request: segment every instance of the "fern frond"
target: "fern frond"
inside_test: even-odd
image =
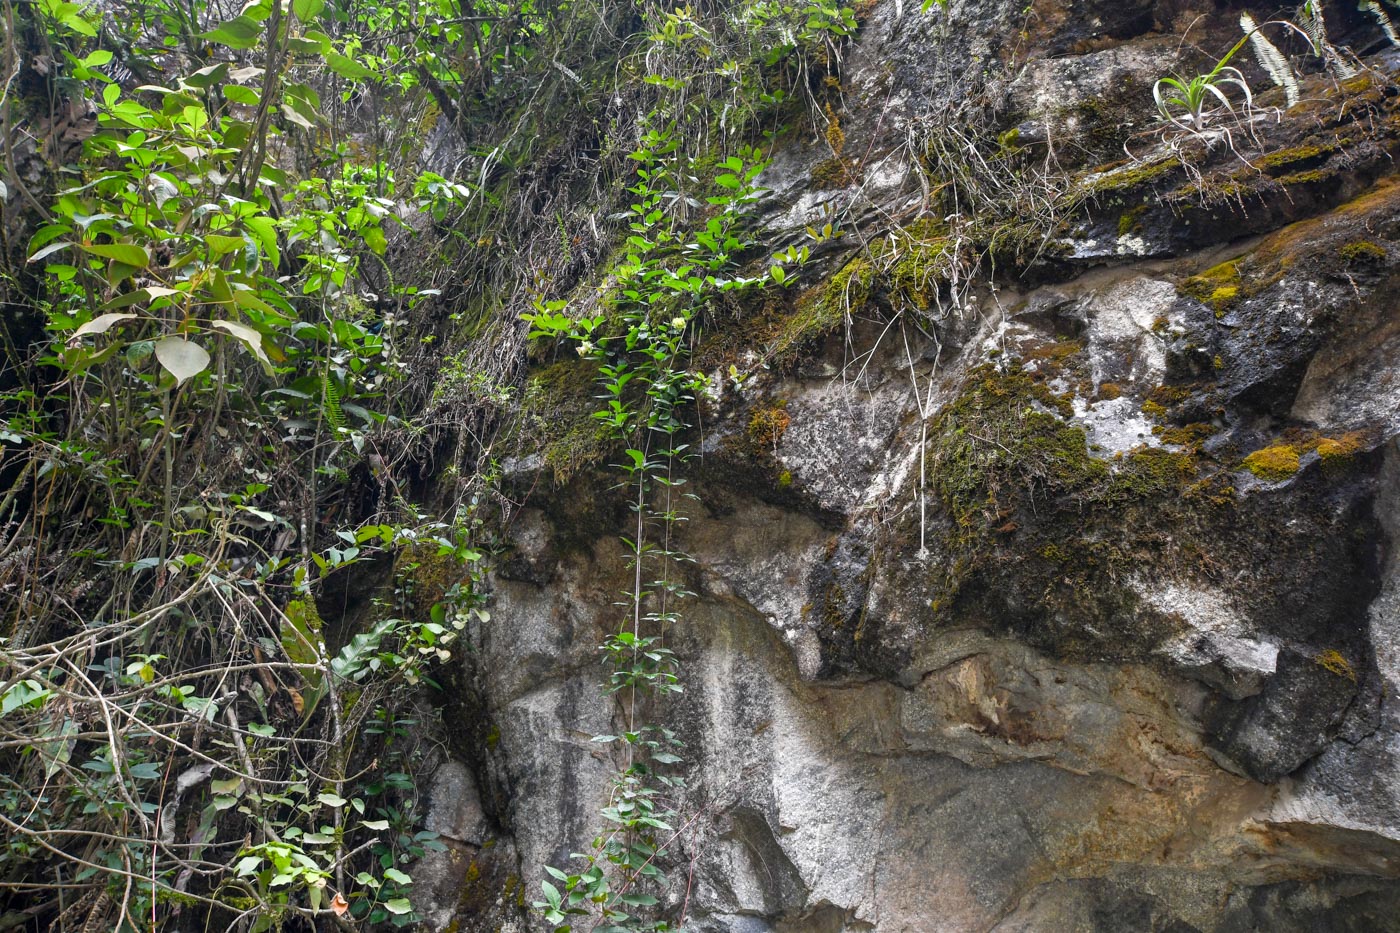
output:
[[[1375,0],[1364,0],[1360,5],[1361,9],[1371,14],[1392,46],[1400,46],[1400,39],[1389,16]]]
[[[323,395],[324,399],[323,408],[326,419],[338,433],[345,427],[345,419],[340,403],[340,393],[333,380],[328,373],[323,375]]]
[[[1327,28],[1320,0],[1308,0],[1299,8],[1297,16],[1300,26],[1312,45],[1314,53],[1333,71],[1338,78],[1344,80],[1355,75],[1358,71],[1348,60],[1348,55],[1330,43],[1327,37]]]
[[[1247,35],[1256,58],[1275,85],[1284,88],[1288,107],[1295,105],[1299,98],[1299,89],[1296,77],[1282,52],[1260,32],[1260,28],[1248,13],[1241,13],[1240,18],[1240,25]]]

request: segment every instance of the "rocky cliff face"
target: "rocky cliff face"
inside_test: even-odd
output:
[[[824,244],[789,294],[716,323],[695,359],[716,371],[697,435],[696,493],[684,534],[696,593],[673,642],[686,667],[686,692],[672,706],[693,767],[671,893],[694,931],[1400,930],[1400,569],[1393,544],[1400,515],[1400,187],[1394,161],[1400,124],[1389,43],[1365,13],[1329,11],[1332,42],[1372,56],[1352,76],[1305,75],[1294,107],[1243,61],[1260,111],[1205,141],[1154,124],[1152,85],[1159,76],[1201,66],[1179,39],[1184,32],[1218,55],[1237,39],[1240,4],[954,2],[945,14],[886,0],[867,12],[830,105],[842,144],[786,139],[766,175],[765,230],[775,248],[833,218],[845,235]],[[507,530],[514,549],[498,568],[492,613],[444,694],[453,752],[432,787],[432,825],[450,842],[417,894],[434,930],[535,929],[521,905],[533,897],[541,867],[587,845],[611,766],[589,737],[612,730],[595,647],[628,580],[615,534],[626,508],[586,469],[561,488],[529,457],[508,463],[508,482],[531,493]],[[968,161],[983,203],[948,203],[958,152]],[[752,374],[736,387],[727,367]]]

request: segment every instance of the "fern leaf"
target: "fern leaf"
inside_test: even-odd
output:
[[[1247,35],[1256,58],[1275,85],[1284,88],[1288,107],[1295,105],[1299,98],[1299,90],[1297,80],[1283,53],[1264,36],[1249,13],[1242,13],[1240,17],[1240,25]]]

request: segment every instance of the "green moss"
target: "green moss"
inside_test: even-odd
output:
[[[1261,157],[1252,163],[1257,169],[1267,170],[1290,166],[1326,157],[1337,150],[1335,143],[1302,145],[1275,151]]]
[[[521,403],[522,430],[532,439],[529,449],[542,450],[545,463],[552,468],[556,482],[563,484],[581,470],[596,464],[604,458],[609,442],[606,428],[591,416],[598,407],[596,396],[597,365],[594,361],[564,360],[538,371],[527,380]]]
[[[1141,219],[1147,208],[1147,204],[1144,203],[1130,209],[1120,215],[1118,223],[1118,234],[1121,238],[1141,231],[1143,227]]]
[[[1198,451],[1205,439],[1217,433],[1219,429],[1210,423],[1202,422],[1198,422],[1179,427],[1159,427],[1153,431],[1164,443],[1191,448]]]
[[[1221,317],[1233,307],[1243,295],[1242,288],[1242,279],[1239,269],[1239,260],[1235,259],[1220,264],[1182,282],[1179,291],[1211,307],[1216,313],[1216,317]]]
[[[1068,656],[1102,650],[1097,640],[1152,639],[1141,632],[1132,592],[1120,584],[1124,575],[1184,546],[1204,501],[1208,508],[1233,505],[1227,496],[1184,505],[1184,493],[1198,481],[1199,465],[1194,451],[1142,448],[1123,455],[1112,464],[1091,455],[1083,429],[1057,416],[1052,393],[1025,370],[987,366],[972,371],[962,393],[940,413],[931,429],[924,467],[942,509],[929,552],[938,556],[930,565],[930,608],[940,623],[955,625],[966,618],[993,617],[1020,620],[1022,636],[1051,645]]]
[[[1363,436],[1356,432],[1350,432],[1338,438],[1322,437],[1316,443],[1315,450],[1319,457],[1324,471],[1334,473],[1349,466],[1363,447]]]
[[[1349,265],[1361,265],[1384,261],[1388,256],[1386,249],[1372,242],[1364,240],[1357,240],[1341,246],[1338,251],[1340,258]]]
[[[1089,454],[1084,432],[1045,410],[1045,406],[1057,407],[1054,394],[1019,368],[1003,373],[985,365],[973,374],[972,388],[941,414],[929,456],[929,471],[934,487],[960,526],[967,527],[989,522],[998,525],[1004,501],[1027,492],[1058,495],[1069,494],[1106,479],[1109,467]]]
[[[791,486],[793,481],[793,477],[791,471],[784,469],[786,470],[781,471],[777,481],[780,488],[787,488]]]
[[[498,725],[493,724],[485,735],[485,743],[488,749],[494,749],[498,746],[501,736],[501,732]]]
[[[866,258],[858,256],[848,261],[846,265],[826,281],[803,294],[797,301],[795,311],[780,320],[774,330],[770,343],[769,356],[782,358],[811,339],[825,334],[843,321],[848,311],[861,309],[870,299],[876,271]]]
[[[1287,187],[1318,183],[1332,178],[1336,173],[1325,169],[1314,169],[1281,176],[1277,182]]]
[[[1028,360],[1061,362],[1080,353],[1084,350],[1084,342],[1074,340],[1059,340],[1052,343],[1044,344],[1032,348],[1023,353],[1023,359]]]
[[[1270,482],[1279,482],[1287,479],[1297,473],[1300,463],[1297,449],[1289,445],[1275,445],[1251,453],[1243,461],[1243,467],[1257,477]]]
[[[1143,448],[1132,452],[1123,459],[1120,469],[1113,475],[1108,497],[1119,499],[1135,497],[1146,497],[1178,489],[1195,476],[1196,470],[1195,460],[1191,453],[1173,452],[1158,448]]]
[[[1121,397],[1122,393],[1122,389],[1118,384],[1110,382],[1106,382],[1099,385],[1097,394],[1099,400],[1108,401]]]
[[[1111,168],[1104,172],[1103,167],[1091,173],[1097,177],[1081,186],[1083,193],[1090,196],[1099,196],[1128,191],[1143,187],[1178,169],[1181,163],[1174,157],[1169,156],[1153,162],[1139,163],[1130,163],[1125,166]]]
[[[902,299],[922,311],[928,310],[935,302],[938,289],[947,278],[948,247],[950,243],[945,223],[922,217],[891,236],[874,241],[870,248],[871,261],[878,273],[878,282],[895,304]]]
[[[819,190],[831,190],[845,188],[857,182],[854,159],[839,156],[824,160],[813,166],[810,176],[813,187]]]
[[[773,450],[781,441],[791,422],[791,418],[785,410],[787,400],[779,400],[773,404],[757,408],[750,417],[746,432],[749,440],[760,452]]]
[[[1155,419],[1164,419],[1167,415],[1167,409],[1159,402],[1149,398],[1142,403],[1141,408],[1142,412]]]

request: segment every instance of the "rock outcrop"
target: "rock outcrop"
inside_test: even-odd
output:
[[[684,662],[686,690],[666,715],[688,745],[689,786],[669,894],[693,931],[1199,931],[1400,929],[1400,469],[1400,174],[1400,103],[1387,50],[1344,79],[1318,69],[1292,108],[1255,73],[1257,112],[1201,140],[1155,124],[1154,80],[1194,63],[1179,40],[1187,26],[1210,49],[1235,42],[1239,4],[1202,13],[1181,2],[954,2],[946,13],[888,0],[869,10],[846,60],[838,105],[844,151],[793,137],[776,151],[763,218],[775,249],[832,218],[845,235],[824,243],[783,301],[717,324],[695,358],[715,371],[692,469],[698,499],[683,534],[696,593],[671,643]],[[491,614],[444,693],[448,719],[490,724],[460,731],[433,795],[433,818],[451,844],[417,895],[434,930],[537,929],[525,910],[542,871],[588,843],[611,766],[590,736],[612,730],[596,647],[628,578],[616,532],[626,507],[585,471],[554,489],[534,459],[507,476],[530,494],[507,532],[515,548],[498,569]],[[980,140],[1000,140],[987,200],[1021,213],[954,217],[989,207],[940,201],[952,113],[981,116]],[[1372,19],[1329,11],[1333,42],[1364,52],[1388,46]]]

